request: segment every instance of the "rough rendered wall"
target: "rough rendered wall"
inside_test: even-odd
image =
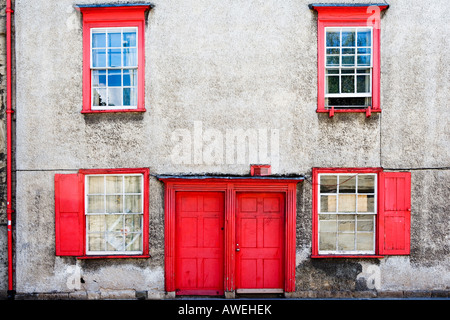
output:
[[[449,197],[450,193],[448,104],[446,100],[449,91],[448,40],[438,28],[448,28],[449,5],[447,0],[436,0],[431,4],[416,0],[392,0],[381,21],[381,105],[383,112],[366,118],[364,114],[337,114],[332,118],[316,113],[317,85],[317,13],[309,9],[307,0],[260,1],[254,0],[154,0],[146,25],[146,112],[142,114],[81,114],[82,98],[82,46],[81,15],[72,7],[76,3],[94,3],[98,1],[48,0],[44,1],[16,0],[17,102],[17,293],[52,293],[57,296],[90,298],[127,297],[144,294],[151,298],[164,298],[164,210],[163,185],[153,176],[150,180],[150,259],[121,259],[80,260],[54,256],[54,174],[75,172],[81,168],[149,167],[152,174],[187,174],[191,173],[248,174],[250,162],[270,162],[275,174],[305,174],[307,179],[299,185],[297,195],[297,290],[292,296],[354,295],[359,292],[370,296],[387,291],[399,294],[403,292],[449,290]],[[412,247],[410,256],[378,259],[311,259],[311,168],[320,167],[384,167],[388,169],[412,171]],[[226,139],[227,133],[248,135],[261,152],[255,156],[250,146],[245,146],[246,158],[226,157],[237,146]],[[128,2],[112,0],[108,3]]]

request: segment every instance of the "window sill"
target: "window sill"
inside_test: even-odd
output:
[[[146,109],[144,108],[140,108],[136,109],[119,109],[101,110],[82,110],[81,113],[83,114],[102,113],[121,113],[140,112],[146,112]]]
[[[311,255],[311,258],[352,258],[384,258],[384,256],[382,255],[363,255],[365,254],[357,255],[353,254],[345,255],[340,254],[332,255],[329,254],[325,255]]]
[[[333,117],[335,113],[366,113],[366,117],[370,117],[372,113],[380,113],[382,109],[374,109],[370,107],[364,108],[358,108],[336,109],[333,107],[329,108],[319,108],[317,109],[317,113],[329,113],[329,117]]]
[[[122,258],[150,258],[150,255],[145,255],[146,254],[142,255],[98,255],[80,256],[76,258],[85,260],[90,259],[97,259]]]

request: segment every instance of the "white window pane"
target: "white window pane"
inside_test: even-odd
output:
[[[334,195],[321,195],[321,201],[320,208],[320,212],[336,212],[336,196]]]
[[[122,232],[124,228],[123,223],[123,215],[106,215],[106,229],[108,233],[115,232],[120,233]]]
[[[105,216],[103,215],[90,215],[87,217],[88,223],[88,232],[92,233],[93,232],[104,232],[105,230]]]
[[[121,61],[121,49],[108,49],[108,67],[120,67],[122,66]]]
[[[356,195],[354,194],[340,194],[338,198],[338,212],[355,212],[356,210]]]
[[[125,213],[138,213],[142,212],[142,199],[141,195],[125,195]]]
[[[357,45],[360,46],[371,46],[371,29],[360,29],[362,28],[358,29],[357,41]]]
[[[93,70],[92,73],[92,86],[95,87],[106,87],[106,70]]]
[[[106,192],[107,194],[111,194],[122,193],[123,187],[122,180],[123,182],[123,177],[121,176],[106,176]]]
[[[98,233],[94,234],[89,234],[88,237],[88,251],[104,251],[105,247],[105,243],[104,234],[102,233],[96,234]]]
[[[123,47],[136,47],[136,32],[125,32],[124,30],[123,37]]]
[[[109,213],[122,213],[123,211],[123,196],[119,195],[114,195],[110,196],[108,194],[105,198],[106,202],[106,212]]]
[[[374,195],[358,195],[358,212],[364,213],[365,212],[374,212]]]
[[[92,105],[95,106],[106,106],[107,104],[107,93],[106,89],[96,88],[94,90],[93,88]]]
[[[103,32],[93,32],[92,35],[92,48],[106,48],[106,34]]]
[[[336,250],[336,241],[337,233],[325,232],[321,233],[320,232],[319,241],[319,250],[324,251],[332,251]]]
[[[140,234],[130,234],[125,237],[125,250],[128,251],[141,251],[142,249],[142,235]]]
[[[93,49],[92,52],[92,66],[95,67],[106,67],[106,50],[104,49]]]
[[[374,215],[359,215],[357,218],[357,231],[365,231],[369,232],[374,231]]]
[[[126,106],[136,106],[137,104],[137,90],[133,88],[124,88],[123,91],[123,105]]]
[[[116,86],[121,86],[122,84],[122,74],[121,70],[109,70],[108,73],[108,85],[109,87]]]
[[[123,233],[107,233],[105,239],[106,237],[106,250],[109,251],[124,251],[124,238],[122,234]]]
[[[88,176],[88,193],[91,194],[103,194],[104,192],[104,177],[102,176]]]
[[[142,176],[126,176],[124,177],[125,187],[125,193],[140,193],[142,192],[141,187]]]
[[[123,66],[129,66],[127,67],[133,66],[137,66],[137,49],[135,48],[130,48],[128,49],[123,49]]]
[[[108,105],[111,106],[122,106],[122,89],[120,88],[108,88]]]
[[[120,47],[122,46],[121,39],[121,33],[119,32],[112,32],[108,33],[108,47]]]
[[[355,250],[355,234],[351,233],[338,233],[338,250],[341,251],[351,251]]]
[[[355,193],[356,191],[356,176],[354,175],[340,175],[339,178],[339,193]]]
[[[137,70],[133,69],[124,69],[123,72],[123,86],[129,86],[133,87],[137,85]]]
[[[142,215],[132,214],[134,215],[125,215],[125,229],[129,232],[140,232],[142,229],[141,222],[142,224]]]
[[[87,200],[88,204],[87,205],[88,209],[87,210],[88,213],[103,213],[105,212],[104,205],[104,197],[103,195],[97,196],[99,195],[88,195]]]
[[[340,32],[338,31],[327,31],[326,34],[326,46],[329,47],[339,47],[340,45]]]
[[[358,193],[374,193],[375,191],[375,176],[373,175],[358,175]]]
[[[320,178],[320,192],[323,193],[336,193],[337,191],[337,176],[335,175],[321,175]]]
[[[356,246],[356,250],[365,251],[374,251],[374,245],[375,247],[374,240],[374,234],[372,233],[358,233],[357,236]]]

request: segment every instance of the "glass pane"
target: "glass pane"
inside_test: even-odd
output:
[[[88,179],[88,193],[91,194],[103,194],[104,192],[104,176],[89,176]]]
[[[136,106],[137,104],[137,90],[133,88],[124,88],[123,91],[123,105],[126,106]]]
[[[87,215],[88,221],[88,232],[104,232],[105,230],[105,220],[104,215],[89,215],[88,217]]]
[[[108,49],[108,66],[111,67],[120,67],[121,65],[121,50],[119,49]]]
[[[357,54],[370,54],[371,52],[371,48],[358,48],[357,52],[359,53]]]
[[[126,195],[125,198],[125,213],[141,213],[142,211],[142,199],[140,195]]]
[[[135,48],[132,48],[128,49],[123,49],[123,66],[137,66],[137,51]]]
[[[342,54],[353,54],[355,53],[355,49],[353,48],[343,48],[342,50]]]
[[[123,85],[121,83],[122,74],[121,76],[121,70],[109,70],[108,73],[108,86],[119,86]]]
[[[104,207],[104,196],[94,196],[88,195],[87,199],[88,203],[88,208],[87,212],[90,213],[103,213],[105,212]]]
[[[129,234],[131,235],[126,235],[125,240],[125,250],[128,251],[140,251],[142,250],[141,246],[142,240],[141,241],[142,237],[141,234]]]
[[[120,88],[109,88],[108,91],[108,105],[111,106],[121,106],[122,104],[122,89]]]
[[[374,231],[374,216],[372,215],[359,215],[357,218],[357,231]]]
[[[141,220],[141,215],[125,215],[125,228],[127,231],[128,232],[140,232],[141,230],[141,224],[142,218]]]
[[[326,48],[326,53],[329,54],[340,54],[340,48],[328,48],[327,50]]]
[[[355,230],[355,223],[356,215],[337,215],[339,221],[338,222],[338,232],[354,232]]]
[[[338,250],[345,251],[353,251],[355,248],[355,234],[353,233],[339,233],[338,236]]]
[[[105,243],[103,234],[89,234],[88,239],[88,250],[91,251],[104,251],[104,245]]]
[[[141,193],[141,176],[126,176],[124,177],[125,183],[125,193]]]
[[[122,189],[123,183],[122,185],[123,177],[121,176],[106,176],[106,192],[107,194],[111,194],[122,193]]]
[[[326,46],[329,47],[339,47],[340,45],[340,32],[338,31],[327,31],[326,34]]]
[[[121,233],[123,230],[124,229],[123,224],[123,215],[106,215],[106,228],[108,233],[114,232]]]
[[[367,251],[373,251],[374,249],[374,234],[372,233],[360,233],[357,235],[356,250]]]
[[[357,78],[357,92],[360,93],[369,93],[370,91],[370,79],[369,75],[364,75],[362,76],[358,75]]]
[[[95,87],[105,87],[106,85],[106,70],[93,70],[92,84]]]
[[[124,32],[123,35],[123,47],[136,47],[136,32]]]
[[[340,175],[339,178],[339,193],[356,193],[356,176],[354,175]]]
[[[339,74],[339,69],[326,69],[326,73],[329,74]]]
[[[319,250],[325,250],[327,251],[336,250],[336,233],[321,232],[319,235]]]
[[[374,212],[374,196],[372,195],[358,195],[358,212]]]
[[[359,67],[360,66],[370,66],[370,55],[358,55],[357,62]]]
[[[124,243],[123,234],[121,233],[107,233],[106,236],[106,250],[109,251],[124,251]]]
[[[321,201],[320,208],[320,212],[336,212],[336,196],[334,195],[322,195],[320,201]]]
[[[113,195],[111,196],[107,195],[106,198],[106,212],[109,213],[122,213],[123,211],[123,207],[122,203],[123,199],[123,196],[117,195]]]
[[[345,66],[354,66],[355,62],[355,57],[353,56],[342,56],[342,65]]]
[[[326,59],[327,61],[326,62],[327,66],[338,66],[339,64],[339,56],[327,56]]]
[[[137,71],[133,69],[126,69],[124,70],[123,71],[123,86],[136,86],[137,82]]]
[[[354,76],[342,76],[341,79],[341,93],[354,93],[355,91]]]
[[[342,46],[345,47],[354,47],[355,45],[355,32],[353,31],[349,31],[343,30],[342,33]]]
[[[374,193],[375,191],[375,176],[373,175],[358,175],[358,193]]]
[[[339,76],[327,76],[327,81],[326,92],[329,93],[339,93]]]
[[[337,176],[333,175],[321,175],[320,178],[320,192],[323,193],[336,193],[337,191]]]
[[[119,32],[115,32],[113,33],[109,33],[108,36],[108,47],[120,47],[122,46],[121,39],[121,33]]]
[[[103,32],[93,32],[92,35],[92,48],[105,48],[106,46],[106,34]]]
[[[356,210],[356,195],[352,194],[340,194],[338,200],[338,212],[355,212]]]
[[[92,52],[92,66],[95,67],[106,67],[106,50],[104,49],[93,49]]]
[[[336,230],[337,224],[336,226],[336,221],[320,221],[320,225],[319,227],[321,232],[334,232],[338,231]]]
[[[92,104],[94,106],[105,106],[107,105],[107,101],[106,94],[107,96],[106,89],[100,89],[96,88],[98,89],[93,89]]]
[[[357,33],[357,45],[360,46],[371,46],[371,29],[359,29]]]

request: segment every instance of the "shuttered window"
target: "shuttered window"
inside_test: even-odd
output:
[[[384,172],[378,168],[358,169],[320,168],[313,170],[313,213],[313,256],[317,257],[326,256],[366,256],[389,255],[405,255],[410,253],[410,205],[411,181],[409,172]]]

